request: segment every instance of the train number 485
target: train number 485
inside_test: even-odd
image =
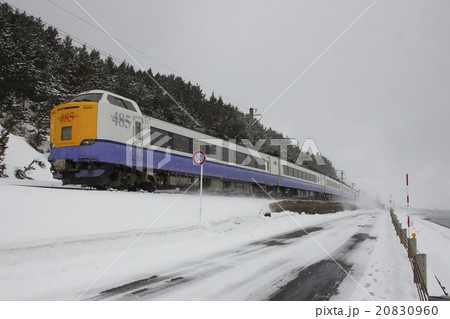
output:
[[[116,126],[128,128],[132,125],[131,124],[130,115],[126,115],[122,113],[118,112],[115,112],[114,115],[110,116],[112,117],[112,121]]]
[[[57,119],[63,123],[68,123],[73,121],[75,116],[74,117],[74,112],[68,112],[61,114]]]

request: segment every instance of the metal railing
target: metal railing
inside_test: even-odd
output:
[[[421,301],[426,301],[430,300],[427,288],[426,267],[426,254],[417,254],[417,247],[416,238],[407,238],[407,229],[403,228],[397,217],[394,213],[393,209],[390,209],[390,213],[393,225],[402,245],[404,246],[408,254],[408,257],[412,268],[414,279],[419,297]]]

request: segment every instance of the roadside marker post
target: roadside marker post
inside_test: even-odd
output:
[[[409,192],[409,177],[407,173],[406,175],[406,182],[407,200],[407,222],[408,236],[409,238],[410,224],[409,207],[410,203]]]
[[[192,157],[193,161],[194,164],[200,166],[200,201],[199,216],[199,220],[201,226],[202,224],[202,199],[203,179],[203,164],[205,163],[206,159],[206,154],[202,151],[199,150],[194,153]]]

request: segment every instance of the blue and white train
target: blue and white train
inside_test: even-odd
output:
[[[135,189],[139,188],[151,191],[160,188],[188,187],[198,179],[201,168],[193,163],[191,154],[200,149],[207,155],[207,160],[204,164],[204,187],[214,190],[249,194],[259,192],[261,186],[268,191],[275,191],[305,198],[340,198],[355,199],[357,192],[346,184],[319,173],[264,153],[167,122],[143,115],[136,102],[113,93],[101,90],[92,90],[80,94],[51,110],[50,139],[51,144],[50,159],[54,178],[62,180],[64,184],[77,184],[101,188]]]

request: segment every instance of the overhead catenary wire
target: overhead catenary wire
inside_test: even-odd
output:
[[[88,11],[75,0],[73,1],[102,29],[104,33],[108,35],[136,64],[140,69],[144,70],[146,75],[172,100],[197,126],[201,126],[172,95],[151,75],[147,72],[146,72],[144,67],[126,50],[123,47],[120,43],[108,33]],[[46,22],[40,19],[43,24],[54,28],[58,31],[62,31],[61,30]],[[10,6],[24,13],[26,13],[25,11],[15,6],[12,5]],[[90,47],[97,49],[94,45],[90,45]],[[87,47],[86,43],[82,44]],[[67,34],[69,33],[63,32]]]
[[[202,89],[213,93],[217,91],[187,76],[141,50],[115,36],[109,34],[114,40],[162,66],[175,74],[196,84]],[[107,52],[84,40],[77,37],[70,33],[65,31],[58,27],[56,27],[40,18],[45,25],[56,29],[60,35],[71,38],[73,42],[81,46],[85,46],[89,49],[98,51],[100,55],[106,58],[110,58],[118,64],[125,62],[127,62],[126,59],[121,59]],[[106,32],[96,25],[74,13],[74,12],[51,0],[47,0],[49,3],[82,22],[100,32],[109,35]],[[234,106],[238,106],[241,104],[228,97],[220,94],[220,97],[224,100],[229,102]],[[276,127],[266,118],[261,117],[260,120],[264,121],[270,127]],[[9,5],[26,14],[26,11],[10,4]],[[172,88],[170,89],[174,90],[185,95],[187,93]],[[238,107],[241,109],[244,107]]]
[[[147,58],[153,61],[183,78],[195,83],[203,89],[213,93],[215,92],[215,90],[204,85],[177,70],[156,58],[143,51],[113,35],[110,36],[118,42],[138,53]],[[72,16],[93,28],[102,33],[107,34],[100,28],[96,25],[79,16],[68,9],[58,4],[51,0],[46,0],[51,4],[62,10],[68,14]],[[235,105],[240,105],[228,97],[221,95],[223,99],[228,101]]]
[[[97,26],[86,20],[60,5],[50,0],[47,0],[48,2],[74,17],[98,31],[108,35],[114,40],[133,50],[157,63],[177,75],[194,83],[202,89],[213,93],[218,92],[185,75],[146,53],[141,50],[118,38],[109,34]],[[66,31],[47,22],[40,17],[39,16],[40,21],[46,26],[56,29],[60,37],[70,37],[71,40],[78,45],[85,46],[90,50],[96,50],[99,54],[105,58],[111,58],[115,63],[120,64],[124,62],[127,63],[127,60],[119,58],[76,36]],[[235,106],[240,105],[228,97],[220,94],[220,97],[224,100],[229,102]],[[7,3],[16,10],[23,13],[27,13],[26,11],[12,4]],[[183,96],[187,94],[182,91]],[[194,123],[198,124],[194,119]],[[144,69],[141,65],[138,66]],[[167,92],[166,92],[169,96],[171,95]]]
[[[40,20],[45,26],[53,28],[57,31],[59,36],[64,37],[70,37],[71,40],[77,44],[81,46],[85,46],[91,50],[95,50],[99,52],[100,55],[106,57],[104,58],[108,58],[111,57],[115,62],[119,64],[123,62],[124,62],[124,60],[117,57],[87,42],[86,41],[79,38],[68,32],[63,30],[59,27],[57,27],[47,22],[40,17],[39,18]],[[9,3],[7,4],[11,6],[11,7],[20,12],[25,14],[28,13],[24,10],[16,6]]]
[[[55,26],[39,17],[40,21],[46,26],[56,29],[60,37],[70,37],[71,40],[78,45],[83,46],[91,50],[96,50],[102,56],[106,58],[110,58],[118,64],[125,62],[127,62],[126,59],[121,59],[117,57],[78,37],[60,28]],[[213,93],[215,91],[193,80],[154,58],[146,54],[142,51],[115,37],[114,37],[117,41],[162,65],[182,77],[192,81],[196,83],[201,89],[205,89]],[[48,2],[56,6],[67,13],[73,16],[94,28],[99,31],[106,34],[105,32],[95,25],[82,18],[61,6],[57,4],[52,1],[48,0]],[[16,10],[27,15],[26,11],[14,5],[7,3]],[[186,93],[175,88],[171,88],[171,90],[175,91],[185,96],[193,96]],[[221,98],[228,101],[237,106],[238,104],[232,100],[220,94]],[[246,138],[240,132],[237,138]]]
[[[108,36],[115,43],[121,48],[124,53],[128,56],[138,65],[141,70],[144,70],[144,67],[116,40],[112,37],[110,33],[100,24],[98,20],[93,17],[91,13],[76,0],[73,0],[85,13],[88,17],[98,25]],[[167,96],[195,123],[199,128],[201,126],[186,110],[160,83],[149,73],[145,71],[145,73],[160,89],[164,91]]]
[[[160,64],[185,78],[189,79],[189,78],[177,71],[140,50],[106,32],[99,27],[53,1],[47,0],[48,2],[86,24],[98,31],[108,35],[115,41],[119,42]],[[41,18],[39,18],[42,23],[47,26],[56,29],[60,37],[69,37],[75,43],[81,46],[85,46],[91,50],[96,50],[100,55],[111,59],[118,64],[126,62],[126,59],[121,59],[91,44],[84,40],[79,38],[68,32],[45,21]],[[193,96],[185,92],[179,90],[175,87],[173,87],[169,90],[174,91],[185,96]],[[247,138],[243,131],[237,134],[236,138]],[[26,11],[10,4],[9,5],[22,13],[26,13]],[[200,88],[209,90],[213,92],[214,91],[197,82],[197,84]],[[263,119],[270,128],[275,126],[269,122],[267,118]],[[237,104],[230,99],[222,95],[220,95],[223,99],[228,100],[237,105]],[[171,96],[163,87],[162,89],[171,97]],[[179,104],[175,101],[177,105]]]

